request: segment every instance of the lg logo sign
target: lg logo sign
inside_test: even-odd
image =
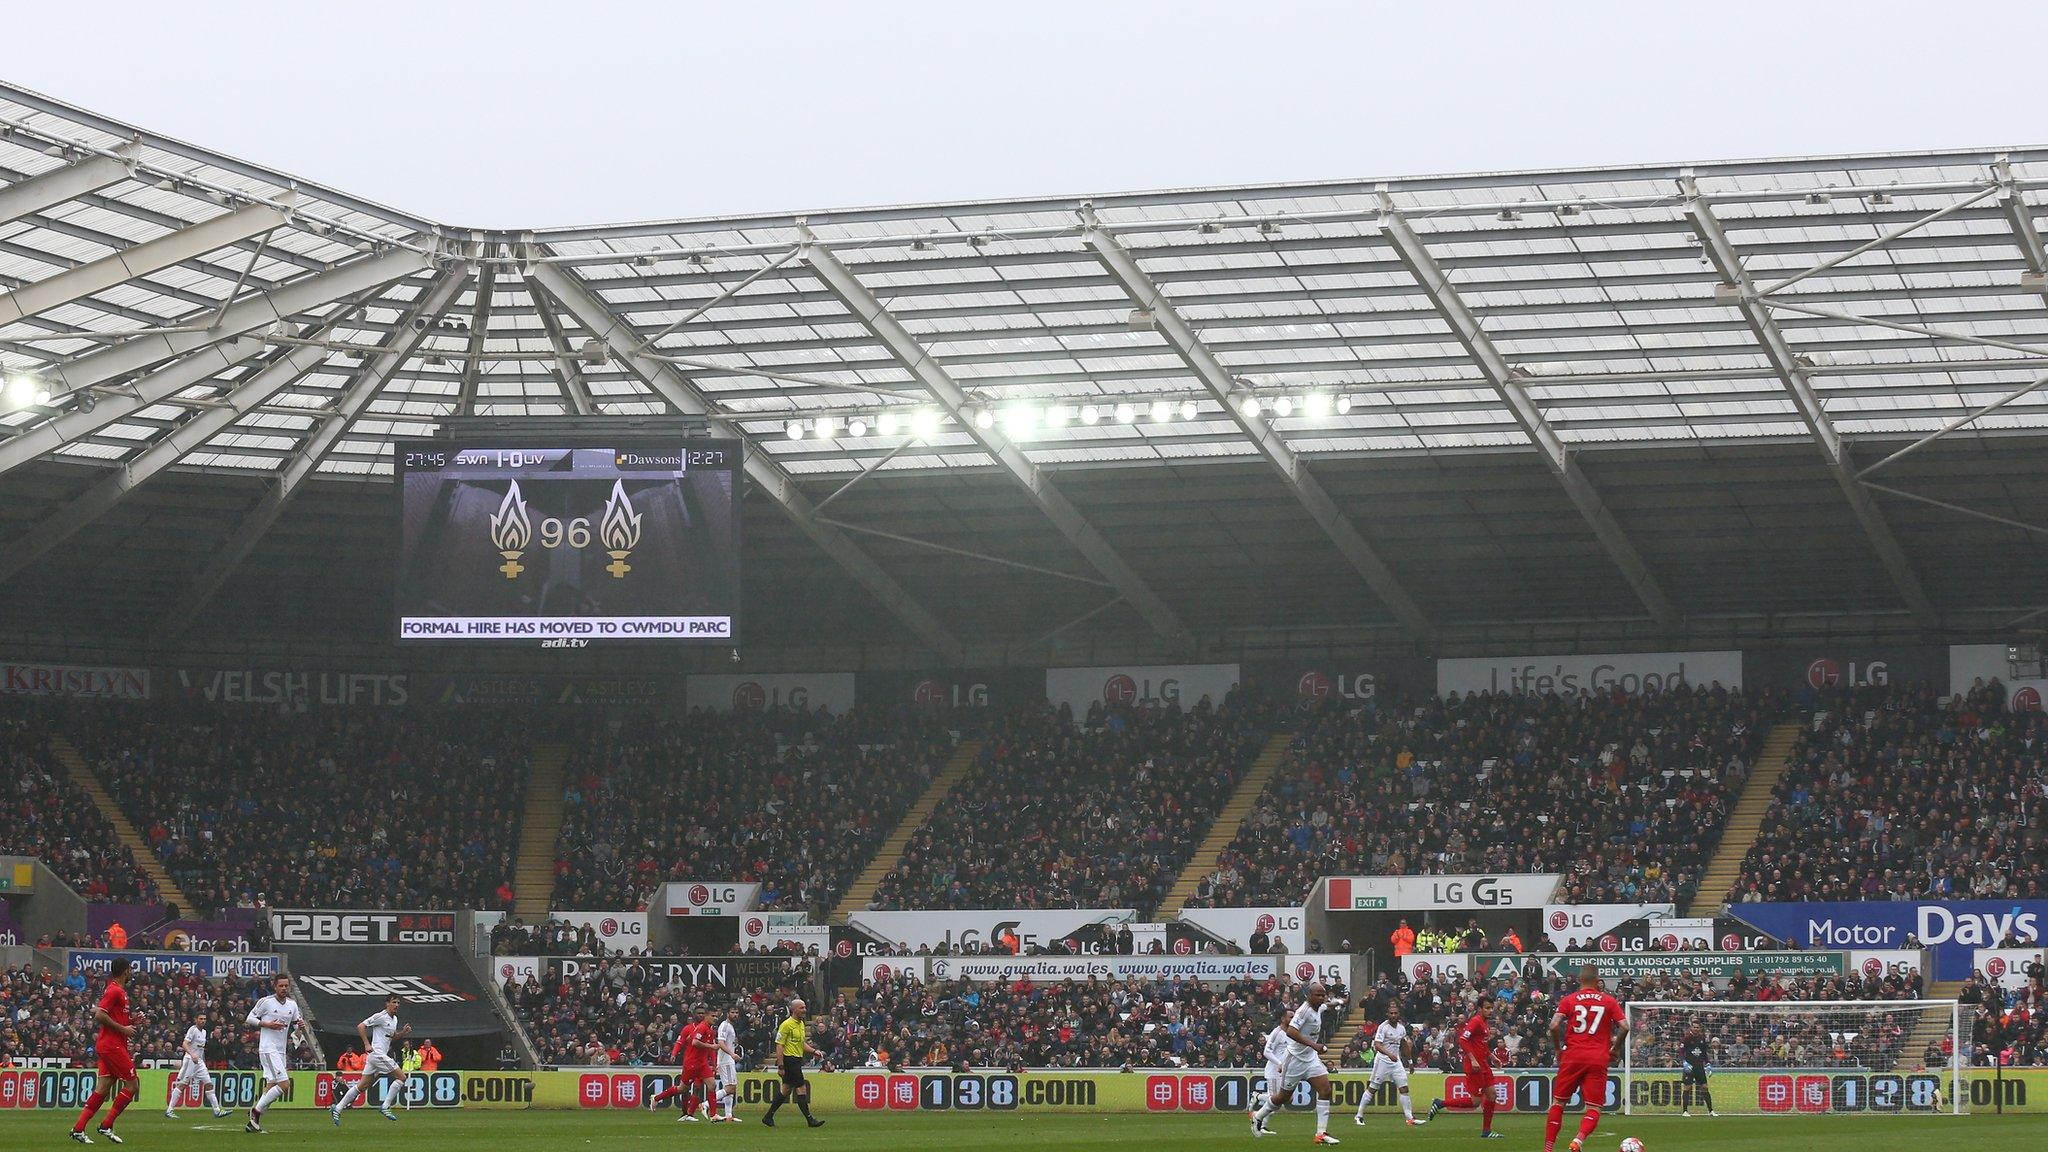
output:
[[[1809,686],[1816,689],[1827,689],[1839,687],[1883,686],[1889,683],[1888,662],[1880,660],[1867,661],[1860,665],[1854,661],[1842,662],[1824,656],[1813,659],[1807,666],[1806,679]]]
[[[1138,680],[1127,674],[1117,673],[1106,679],[1102,691],[1102,698],[1106,703],[1123,704],[1161,702],[1178,704],[1181,697],[1181,683],[1178,678],[1168,677],[1160,679],[1155,690],[1153,682],[1149,679]]]
[[[1317,670],[1302,672],[1297,682],[1297,695],[1303,700],[1322,701],[1333,694],[1342,699],[1371,701],[1376,698],[1376,679],[1373,673],[1340,673],[1334,677]]]

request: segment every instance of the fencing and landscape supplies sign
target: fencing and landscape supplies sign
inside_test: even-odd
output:
[[[1584,967],[1594,967],[1604,978],[1615,979],[1673,976],[1720,981],[1740,976],[1756,977],[1839,976],[1849,972],[1848,953],[1837,951],[1786,951],[1705,952],[1583,953],[1565,954],[1480,953],[1467,956],[1433,956],[1425,958],[1446,964],[1456,961],[1457,973],[1490,980],[1514,979],[1525,974],[1574,977]]]
[[[1543,910],[1542,927],[1546,941],[1551,950],[1561,952],[1583,947],[1597,947],[1604,951],[1647,951],[1649,939],[1663,934],[1651,931],[1656,921],[1673,916],[1676,906],[1669,903],[1640,904],[1546,905]],[[1670,933],[1673,942],[1664,946],[1677,947],[1678,932]],[[1632,943],[1631,947],[1622,946],[1625,939]]]
[[[669,917],[724,917],[737,916],[751,908],[758,898],[761,885],[727,880],[681,880],[667,882],[662,888],[661,905]]]
[[[1277,942],[1289,953],[1299,952],[1307,948],[1303,909],[1299,907],[1268,907],[1264,908],[1226,908],[1184,909],[1177,918],[1182,923],[1196,926],[1211,935],[1248,950],[1251,937],[1260,933]]]
[[[1974,950],[1973,963],[1975,970],[1982,973],[1989,982],[2008,991],[2026,988],[2030,982],[2027,972],[2028,965],[2041,963],[2045,957],[2042,949],[1987,948]]]
[[[742,917],[740,925],[740,943],[743,948],[750,945],[770,950],[792,945],[798,952],[808,953],[814,948],[819,956],[828,955],[832,947],[830,926],[808,924],[803,914],[781,913],[752,913]]]
[[[642,911],[580,912],[555,911],[548,913],[549,919],[565,922],[578,929],[588,926],[594,930],[600,943],[607,949],[621,951],[646,947],[648,942],[648,914]]]
[[[899,951],[912,952],[925,948],[956,953],[973,946],[993,946],[1008,930],[1016,935],[1024,952],[1073,937],[1084,950],[1101,951],[1101,929],[1136,920],[1135,909],[897,911],[861,911],[849,916],[849,923]]]
[[[1743,681],[1743,660],[1740,651],[1697,651],[1683,652],[1547,656],[1518,656],[1446,659],[1437,661],[1438,694],[1484,692],[1570,695],[1618,690],[1629,693],[1666,691],[1683,686],[1741,688]]]
[[[2007,647],[2002,644],[1952,645],[1949,650],[1949,687],[1951,694],[1967,694],[1980,679],[1988,684],[1994,678],[2004,685],[2010,710],[2025,712],[2042,711],[2044,698],[2048,698],[2048,679],[2014,675],[2008,660]]]
[[[825,1116],[873,1112],[954,1112],[986,1115],[992,1123],[1017,1113],[1086,1115],[1160,1113],[1210,1114],[1234,1126],[1264,1087],[1263,1069],[1026,1070],[864,1070],[808,1073],[813,1107]],[[512,1072],[438,1070],[404,1077],[401,1101],[413,1110],[645,1110],[651,1097],[674,1082],[674,1069],[586,1068]],[[1724,1109],[1783,1114],[1822,1113],[1930,1113],[1950,1110],[1952,1099],[1948,1070],[1881,1072],[1833,1069],[1760,1072],[1716,1069],[1713,1091]],[[0,1068],[0,1118],[10,1111],[77,1112],[94,1087],[94,1069],[78,1067]],[[2048,1068],[1966,1068],[1963,1073],[1968,1111],[2048,1112]],[[1550,1107],[1554,1069],[1504,1069],[1497,1078],[1498,1099],[1514,1112],[1540,1115]],[[326,1071],[291,1072],[289,1090],[273,1106],[292,1112],[331,1107],[355,1077]],[[1627,1087],[1632,1108],[1669,1108],[1679,1101],[1677,1070],[1637,1068]],[[1415,1099],[1441,1098],[1458,1111],[1469,1109],[1471,1094],[1461,1075],[1416,1069],[1410,1087]],[[214,1074],[222,1105],[237,1110],[252,1105],[263,1090],[257,1071],[237,1069]],[[199,1107],[200,1101],[169,1095],[174,1069],[142,1068],[137,1107]],[[764,1108],[776,1090],[773,1073],[744,1072],[736,1089],[740,1111],[750,1119]],[[1354,1109],[1368,1097],[1367,1071],[1345,1068],[1332,1075],[1335,1108]],[[1603,1103],[1609,1111],[1618,1110],[1623,1092],[1621,1071],[1612,1071]],[[1313,1110],[1313,1095],[1304,1084],[1283,1105],[1289,1113]],[[1390,1083],[1371,1099],[1375,1108],[1399,1106]]]
[[[1056,708],[1063,704],[1070,708],[1076,721],[1084,719],[1089,708],[1097,703],[1193,709],[1205,695],[1214,707],[1221,707],[1227,694],[1239,683],[1240,669],[1238,664],[1209,664],[1205,665],[1117,666],[1049,669],[1046,673],[1046,699]]]
[[[272,912],[272,940],[279,945],[314,944],[393,945],[453,944],[455,917],[453,913],[412,911],[372,912],[285,909]]]
[[[726,989],[778,987],[790,968],[789,956],[756,956],[596,958],[546,958],[544,964],[549,982],[579,979],[587,975],[622,966],[638,967],[660,985]]]
[[[795,673],[726,675],[691,675],[686,678],[686,707],[736,713],[759,712],[773,707],[815,712],[821,708],[837,716],[851,709],[856,699],[856,680],[853,672],[813,674]]]
[[[1331,877],[1327,883],[1326,906],[1329,911],[1391,911],[1460,910],[1485,911],[1544,907],[1553,895],[1561,878],[1558,874]]]
[[[1729,905],[1730,915],[1790,944],[1829,948],[1904,948],[1910,935],[1932,952],[1933,980],[1966,980],[1973,966],[1975,949],[1998,947],[2009,931],[2021,944],[2038,945],[2043,926],[2048,924],[2048,901],[1924,901],[1740,903]]]
[[[0,693],[99,699],[141,700],[151,698],[152,678],[148,669],[37,663],[0,662]]]
[[[406,1000],[401,1016],[421,1038],[499,1033],[503,1026],[471,969],[452,946],[402,946],[370,948],[342,945],[299,945],[288,949],[290,967],[321,1032],[352,1034],[358,1022],[380,1010],[387,995],[397,994]]]
[[[1027,978],[1037,983],[1057,983],[1065,981],[1192,980],[1217,983],[1248,979],[1263,980],[1294,966],[1287,956],[1142,956],[1100,955],[1096,956],[958,956],[928,957],[926,967],[930,981],[1013,982]]]

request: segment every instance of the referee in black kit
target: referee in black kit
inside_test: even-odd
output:
[[[1680,1096],[1681,1116],[1689,1116],[1695,1098],[1704,1105],[1709,1116],[1716,1116],[1708,1083],[1709,1043],[1698,1025],[1694,1023],[1687,1031],[1681,1040],[1681,1054],[1684,1065],[1681,1078]]]
[[[804,1072],[804,1063],[808,1055],[823,1059],[823,1053],[808,1042],[806,1025],[807,1005],[802,999],[791,1000],[788,1015],[777,1028],[776,1045],[780,1060],[780,1087],[763,1118],[764,1125],[773,1126],[776,1111],[793,1096],[809,1127],[821,1127],[825,1122],[812,1115],[809,1102],[809,1087]]]

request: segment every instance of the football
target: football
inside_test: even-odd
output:
[[[1619,1146],[1619,1152],[1644,1152],[1643,1142],[1639,1139],[1632,1136],[1623,1139]]]

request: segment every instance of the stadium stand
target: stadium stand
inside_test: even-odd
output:
[[[656,885],[671,878],[716,877],[761,882],[760,909],[803,910],[822,917],[946,761],[952,737],[928,712],[858,710],[838,720],[824,714],[778,709],[752,717],[698,713],[684,719],[642,722],[577,744],[569,762],[554,904],[557,909],[642,909]]]
[[[208,1060],[212,1067],[254,1067],[253,1032],[242,1024],[252,1004],[269,991],[265,981],[254,979],[208,979],[190,976],[155,976],[130,983],[131,1010],[141,1021],[141,1032],[130,1045],[134,1052],[158,1059],[177,1053],[185,1031],[201,1009],[210,1013]],[[60,1058],[90,1067],[94,1056],[93,1010],[105,986],[104,978],[28,966],[0,970],[0,1058]],[[295,1049],[295,1060],[304,1057]]]
[[[1819,701],[1737,882],[1734,900],[2040,899],[2048,885],[2048,857],[2039,851],[2037,830],[2048,813],[2048,788],[2042,777],[2042,743],[2048,732],[2039,713],[2007,713],[2002,692],[1987,685],[1954,700],[1925,688],[1879,687],[1831,694]]]
[[[520,983],[507,979],[500,988],[544,1065],[674,1065],[669,1055],[683,1013],[706,1001],[693,988],[660,986],[644,966],[627,959],[609,958],[594,962],[582,976],[550,979],[545,972]],[[742,1013],[738,1022],[744,1067],[772,1066],[771,1041],[783,1000],[794,990],[809,985],[811,965],[797,961],[777,984],[702,990],[714,1006],[737,1005]]]
[[[1411,704],[1374,715],[1327,706],[1309,718],[1284,767],[1189,902],[1193,908],[1298,904],[1322,875],[1511,872],[1565,872],[1560,902],[1684,902],[1696,884],[1736,791],[1749,772],[1768,722],[1786,707],[1778,695],[1706,688],[1661,694],[1567,697],[1478,694]]]
[[[876,908],[1135,907],[1145,914],[1157,907],[1263,742],[1268,715],[1235,693],[1219,705],[1210,700],[1183,712],[1121,707],[1091,712],[1077,729],[1051,708],[1025,708],[1008,714],[988,740],[983,762],[939,813],[916,834],[872,901]]]
[[[38,857],[88,900],[123,902],[155,902],[159,893],[94,804],[69,781],[50,753],[47,740],[47,711],[16,703],[0,714],[0,773],[5,779],[0,808],[0,853]]]
[[[106,707],[73,709],[64,720],[73,740],[189,897],[205,912],[227,907],[406,908],[494,907],[508,879],[531,737],[522,715],[489,708],[401,714],[386,710],[333,710],[290,716],[244,708]]]

